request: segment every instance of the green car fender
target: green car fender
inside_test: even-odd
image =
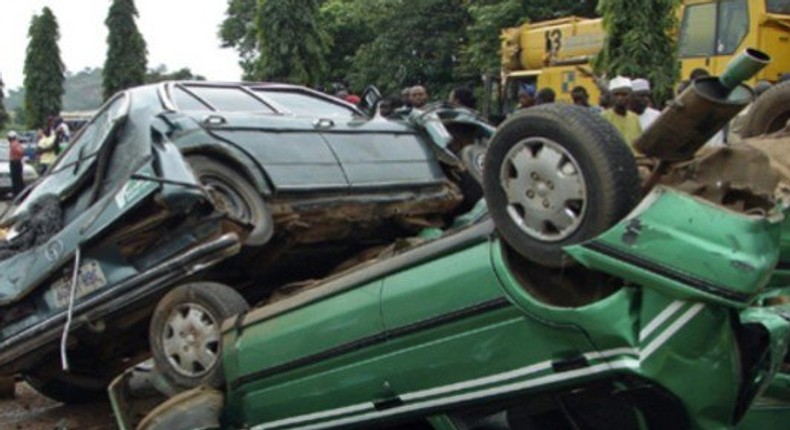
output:
[[[780,244],[784,215],[778,207],[766,215],[752,216],[736,212],[670,188],[656,187],[627,217],[607,231],[591,240],[565,248],[566,252],[582,264],[679,298],[742,308],[751,304],[767,285],[779,258]]]

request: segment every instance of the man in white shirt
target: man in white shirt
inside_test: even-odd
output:
[[[647,129],[656,119],[661,112],[651,107],[653,104],[651,97],[651,90],[649,81],[645,79],[634,79],[632,82],[632,91],[629,109],[639,116],[639,121],[643,131]]]

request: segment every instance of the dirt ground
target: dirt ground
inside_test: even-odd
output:
[[[38,394],[25,383],[16,383],[16,395],[14,399],[0,399],[0,429],[5,430],[117,430],[109,402],[103,402],[78,405],[63,405]]]

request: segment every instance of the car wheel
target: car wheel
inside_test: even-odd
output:
[[[184,389],[207,385],[217,388],[221,386],[224,378],[221,363],[221,323],[227,318],[247,310],[249,306],[243,297],[230,287],[221,284],[209,282],[198,282],[177,287],[164,296],[155,309],[150,325],[149,337],[151,344],[151,351],[157,368],[168,380],[178,387]]]
[[[212,188],[214,197],[219,205],[231,215],[240,220],[255,225],[245,241],[245,245],[252,246],[264,245],[270,238],[273,231],[273,224],[271,212],[253,185],[241,175],[225,164],[204,156],[188,156],[187,160],[199,180],[204,184]]]
[[[25,381],[37,392],[56,401],[68,404],[81,404],[106,399],[107,395],[106,389],[111,378],[94,375],[84,375],[66,372],[61,369],[59,362],[55,361],[36,369],[30,370],[24,374]]]
[[[486,148],[480,145],[466,145],[460,152],[460,158],[470,175],[477,181],[482,184],[483,180],[483,164]]]
[[[790,119],[790,81],[776,84],[765,92],[755,100],[749,111],[741,136],[745,138],[778,131],[785,127]]]
[[[562,248],[594,237],[612,226],[629,212],[638,200],[640,191],[636,164],[632,153],[616,129],[604,119],[584,108],[561,104],[551,104],[528,109],[505,121],[491,140],[484,162],[484,192],[489,211],[503,239],[520,254],[527,259],[549,267],[559,267],[573,263],[564,253]]]

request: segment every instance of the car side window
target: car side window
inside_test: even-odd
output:
[[[274,113],[273,109],[264,102],[251,93],[239,87],[211,86],[189,85],[183,89],[196,97],[202,102],[208,104],[213,110],[235,112],[233,111],[250,112],[259,112]],[[183,110],[188,110],[186,107],[179,105]],[[191,101],[190,104],[194,105]]]
[[[339,103],[334,103],[331,101],[302,92],[290,90],[275,89],[256,89],[255,91],[264,97],[273,101],[297,116],[353,118],[357,113],[352,109]]]

